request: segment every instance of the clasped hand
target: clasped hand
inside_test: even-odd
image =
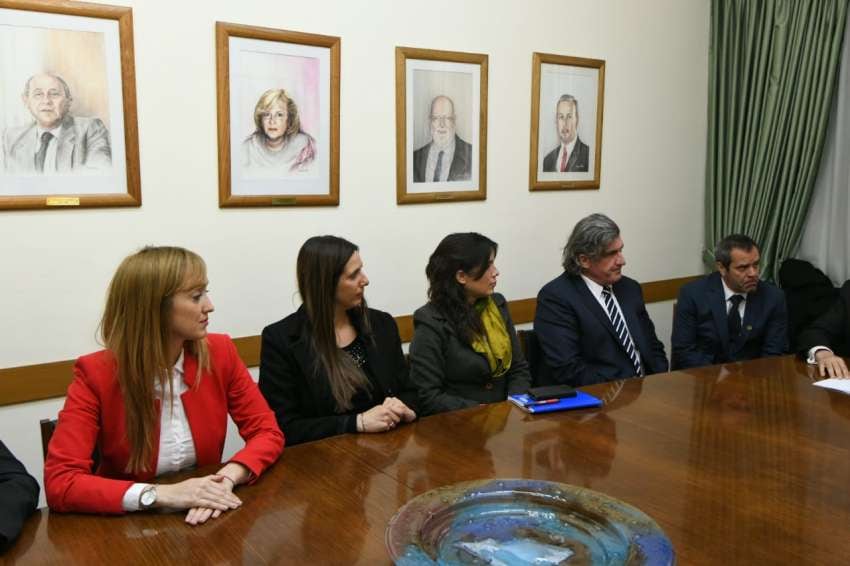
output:
[[[185,519],[187,523],[194,525],[202,523],[211,518],[217,518],[224,511],[238,508],[243,502],[233,492],[233,482],[224,475],[213,474],[197,478],[193,478],[174,484],[161,484],[157,486],[157,507],[164,507],[178,509],[189,509]]]
[[[377,405],[361,415],[363,432],[383,432],[393,429],[399,422],[411,422],[416,419],[416,414],[399,399],[395,397],[387,397],[381,405]]]

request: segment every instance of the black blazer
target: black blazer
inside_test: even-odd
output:
[[[788,319],[784,293],[772,284],[760,281],[755,291],[747,295],[741,336],[734,340],[729,339],[726,302],[720,272],[715,272],[681,287],[677,303],[671,339],[673,369],[683,369],[785,354],[788,350],[788,340],[787,335]]]
[[[455,134],[455,149],[449,172],[447,179],[449,181],[468,180],[471,178],[472,156],[472,146]],[[429,180],[425,178],[429,150],[433,141],[429,143],[413,152],[413,172],[414,182],[424,182]]]
[[[262,335],[259,387],[273,411],[289,445],[315,440],[348,432],[356,432],[356,412],[341,414],[336,412],[328,378],[321,366],[311,344],[311,326],[303,305],[293,314],[264,328]],[[367,309],[374,343],[364,335],[369,369],[380,387],[372,393],[379,404],[387,396],[399,397],[411,410],[417,411],[415,390],[409,385],[407,365],[402,350],[397,326],[392,316],[382,311]],[[353,323],[363,337],[359,322],[354,318]]]
[[[15,458],[2,441],[0,441],[0,553],[8,548],[20,532],[24,521],[37,507],[39,496],[39,485],[33,477],[29,475],[23,465]]]
[[[850,279],[840,288],[839,297],[827,311],[801,332],[798,341],[798,349],[801,356],[806,357],[810,349],[815,346],[826,346],[833,350],[835,354],[845,357],[850,356]]]
[[[578,138],[574,146],[572,154],[569,155],[566,167],[566,172],[587,172],[589,168],[589,147]],[[543,172],[559,172],[557,160],[561,148],[560,143],[555,149],[551,151],[544,157],[543,168]]]
[[[541,383],[560,383],[581,386],[635,376],[635,369],[625,349],[620,343],[608,315],[592,294],[581,277],[563,273],[544,286],[538,294],[534,328],[544,353],[548,375],[541,379]],[[657,338],[653,324],[646,310],[640,286],[636,281],[624,276],[612,287],[634,343],[639,351],[645,374],[668,372],[668,364],[663,345]]]
[[[474,351],[471,346],[459,337],[447,319],[430,302],[414,312],[414,335],[410,347],[411,380],[418,390],[420,406],[424,415],[433,414],[488,403],[504,401],[509,394],[525,393],[530,386],[531,379],[527,363],[523,355],[504,297],[495,293],[493,297],[505,322],[511,339],[512,353],[512,366],[502,378],[493,378],[486,356]]]

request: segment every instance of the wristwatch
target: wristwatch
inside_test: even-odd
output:
[[[139,509],[144,510],[149,509],[153,507],[157,500],[157,493],[155,485],[149,485],[141,491],[139,498]]]

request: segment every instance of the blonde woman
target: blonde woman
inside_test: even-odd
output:
[[[250,169],[266,169],[270,172],[284,175],[302,172],[306,172],[316,156],[316,146],[314,138],[302,130],[297,105],[284,89],[271,89],[262,94],[255,107],[254,115],[255,131],[243,143],[243,165]]]
[[[74,376],[49,449],[44,471],[47,502],[52,510],[116,514],[153,508],[188,509],[186,523],[200,524],[242,504],[233,491],[236,486],[254,480],[281,455],[284,440],[272,413],[227,336],[206,333],[213,306],[207,293],[206,265],[196,253],[177,247],[148,247],[124,259],[111,281],[100,329],[106,349],[80,357],[74,366]],[[215,473],[169,484],[156,482],[156,476],[194,466],[204,466],[220,463],[229,413],[247,444]],[[97,469],[92,472],[92,453],[97,447],[101,458]]]

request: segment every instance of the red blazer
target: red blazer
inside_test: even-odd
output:
[[[154,478],[160,444],[156,441],[148,473],[132,474],[125,472],[129,458],[129,447],[125,433],[125,410],[113,356],[107,349],[78,358],[74,368],[74,379],[68,389],[66,400],[50,443],[44,471],[45,490],[48,504],[51,510],[123,514],[122,497],[133,482],[149,482]],[[211,371],[204,371],[196,389],[197,359],[186,350],[184,357],[184,381],[189,388],[181,397],[192,435],[199,467],[220,462],[230,414],[247,444],[229,460],[246,466],[255,478],[277,459],[283,450],[284,438],[267,403],[239,357],[232,341],[227,335],[208,334]],[[100,463],[95,473],[91,473],[94,446],[100,449]],[[159,418],[154,438],[159,438]]]

